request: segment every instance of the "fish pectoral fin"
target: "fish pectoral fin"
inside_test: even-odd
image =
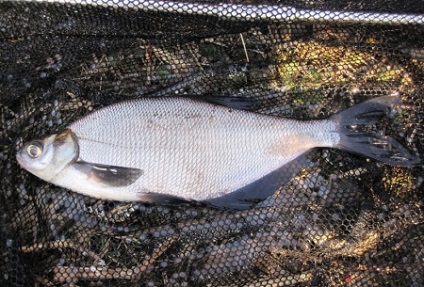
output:
[[[146,192],[140,192],[138,195],[140,201],[147,203],[159,204],[168,205],[180,205],[186,203],[193,202],[180,197],[165,194]]]
[[[89,181],[94,181],[108,186],[115,187],[121,187],[130,185],[134,183],[139,177],[143,175],[144,171],[140,169],[124,167],[104,165],[85,162],[81,161],[75,163],[75,168],[85,174],[86,174]]]

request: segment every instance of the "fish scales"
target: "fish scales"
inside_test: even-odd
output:
[[[203,200],[226,194],[262,177],[293,159],[313,146],[332,146],[338,143],[338,136],[335,132],[335,124],[328,121],[301,122],[257,114],[183,98],[151,99],[126,102],[103,109],[71,125],[70,129],[74,132],[83,146],[80,150],[80,160],[116,166],[125,166],[143,169],[144,174],[132,188],[135,195],[141,187],[153,192],[177,194],[184,190],[184,197],[199,200]]]
[[[293,172],[291,164],[296,161],[297,166],[301,166],[300,155],[315,147],[332,147],[347,150],[389,164],[410,167],[421,163],[419,156],[412,154],[394,139],[377,132],[356,128],[362,126],[373,125],[387,113],[388,107],[400,101],[395,97],[386,96],[371,100],[352,107],[323,120],[301,121],[255,113],[188,98],[146,98],[118,103],[96,111],[71,124],[66,130],[59,134],[54,134],[44,139],[31,141],[18,150],[17,159],[21,166],[44,180],[86,195],[109,200],[173,203],[183,200],[203,201],[216,206],[242,209],[250,206],[275,192],[283,177]]]

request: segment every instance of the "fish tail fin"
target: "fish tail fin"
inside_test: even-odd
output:
[[[420,158],[410,152],[397,141],[393,137],[382,135],[374,131],[366,130],[366,127],[375,124],[386,115],[390,107],[400,103],[400,98],[393,96],[385,96],[367,101],[345,110],[335,115],[331,118],[339,127],[340,140],[336,147],[342,149],[350,151],[391,165],[411,167],[420,163]]]

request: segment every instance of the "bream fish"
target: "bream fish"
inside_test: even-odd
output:
[[[419,157],[412,154],[393,138],[359,128],[365,125],[374,124],[385,115],[389,106],[398,103],[397,97],[385,96],[362,103],[323,120],[301,121],[260,114],[213,103],[182,97],[156,98],[146,98],[122,102],[96,111],[73,123],[64,131],[41,140],[34,140],[24,145],[17,153],[17,159],[22,167],[45,181],[90,196],[107,200],[152,202],[157,203],[172,203],[180,201],[202,201],[216,206],[240,209],[247,208],[275,192],[279,176],[286,172],[283,168],[314,147],[331,147],[347,150],[389,164],[409,167],[420,163]]]

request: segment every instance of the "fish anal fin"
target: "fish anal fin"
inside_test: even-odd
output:
[[[229,194],[216,198],[205,200],[204,202],[215,207],[236,210],[242,210],[251,208],[275,193],[280,187],[286,184],[301,170],[306,167],[310,166],[311,162],[304,153],[288,163],[257,180]]]

